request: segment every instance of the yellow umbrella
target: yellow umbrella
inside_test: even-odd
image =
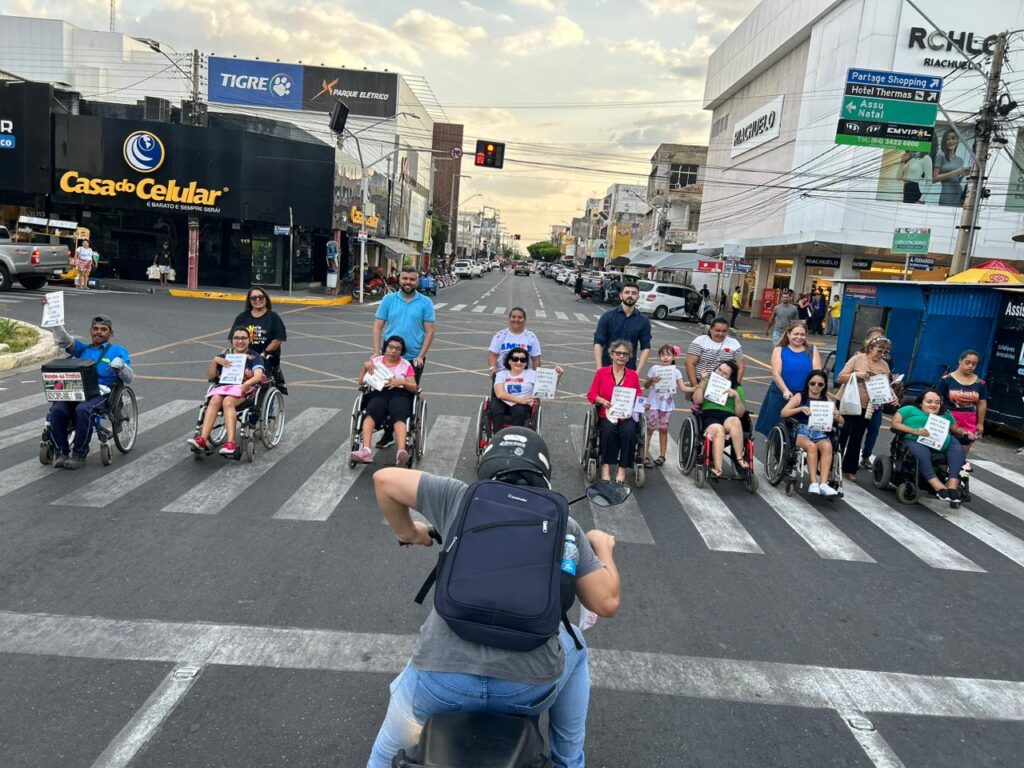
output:
[[[1024,275],[1009,264],[1000,260],[991,260],[947,278],[946,282],[967,283],[977,283],[1010,285],[1017,284],[1024,285]]]

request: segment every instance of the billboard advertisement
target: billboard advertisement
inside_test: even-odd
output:
[[[955,125],[966,141],[961,141],[949,122],[937,122],[935,128],[935,141],[930,152],[909,152],[894,150],[883,150],[877,193],[877,199],[883,201],[954,207],[962,207],[969,176],[975,165],[974,143],[975,130],[973,125],[959,122]]]
[[[50,190],[50,132],[49,128],[51,85],[39,83],[13,83],[0,86],[0,190],[18,195],[47,194]]]
[[[396,116],[398,109],[398,75],[393,73],[372,72],[310,66],[305,66],[303,74],[303,91],[302,109],[313,111],[330,112],[339,98],[349,107],[351,115],[383,118]]]
[[[1009,183],[1004,209],[1009,212],[1024,212],[1024,129],[1018,129],[1012,156]]]
[[[303,103],[303,69],[301,65],[287,64],[219,57],[209,57],[208,101],[212,103],[232,104],[294,110],[301,110]]]

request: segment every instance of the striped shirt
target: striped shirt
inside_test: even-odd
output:
[[[717,342],[705,335],[694,338],[687,350],[687,355],[693,355],[698,356],[696,370],[698,381],[703,380],[723,362],[738,361],[744,358],[741,345],[735,338],[728,336],[721,342]]]

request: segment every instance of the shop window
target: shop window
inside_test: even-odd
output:
[[[669,184],[670,189],[682,189],[693,185],[697,183],[699,169],[699,165],[685,164],[671,164]]]

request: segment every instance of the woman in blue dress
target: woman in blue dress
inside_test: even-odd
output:
[[[818,350],[807,342],[807,325],[802,321],[794,321],[788,326],[772,353],[772,380],[759,412],[755,427],[756,431],[767,436],[773,427],[782,420],[781,411],[785,404],[797,393],[803,391],[807,380],[812,371],[821,369],[821,360]]]

